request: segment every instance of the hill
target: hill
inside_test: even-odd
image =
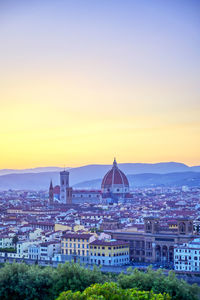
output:
[[[129,182],[131,188],[142,187],[146,187],[167,186],[182,186],[186,185],[191,187],[194,186],[199,186],[200,188],[200,172],[179,172],[179,173],[157,174],[148,173],[140,174],[135,174],[127,175]],[[74,188],[80,189],[83,188],[94,189],[98,189],[101,187],[101,183],[102,179],[97,179],[95,180],[82,182],[78,184],[74,185]]]
[[[192,186],[200,186],[200,172],[175,172],[177,173],[159,174],[148,173],[140,174],[131,174],[127,176],[131,187],[142,187],[165,186],[181,186],[185,185]],[[41,173],[13,174],[4,175],[0,176],[0,190],[16,189],[17,190],[21,189],[28,190],[48,190],[50,180],[52,179],[54,185],[59,184],[59,172],[43,172]],[[95,189],[99,189],[101,185],[102,178],[105,173],[99,179],[85,180],[81,181],[77,183],[76,173],[71,171],[70,176],[70,184],[75,188],[79,189],[84,188]],[[82,178],[87,178],[83,173]],[[78,178],[82,177],[79,174]]]

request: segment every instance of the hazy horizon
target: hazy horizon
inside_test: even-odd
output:
[[[29,169],[46,168],[64,168],[62,169],[76,168],[88,166],[93,165],[111,165],[112,167],[112,162],[110,163],[95,163],[87,164],[73,165],[69,166],[57,165],[40,165],[32,167],[26,166],[28,167],[22,168],[0,168],[0,170],[6,169],[9,170],[25,170]],[[171,163],[183,164],[189,167],[191,167],[200,166],[200,164],[192,165],[187,164],[183,162],[171,161],[162,161],[158,162],[117,162],[118,165],[125,164],[147,164],[149,165]]]

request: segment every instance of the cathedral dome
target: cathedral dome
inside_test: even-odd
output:
[[[111,170],[107,172],[102,181],[102,183],[101,188],[103,193],[121,194],[125,195],[124,194],[129,192],[129,183],[127,178],[125,174],[118,168],[116,160],[114,158],[113,166]]]

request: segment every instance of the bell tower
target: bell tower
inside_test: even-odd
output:
[[[193,220],[192,220],[189,218],[180,218],[177,220],[178,226],[178,233],[181,235],[192,235],[193,233]]]
[[[148,233],[152,233],[152,234],[160,232],[159,231],[159,218],[155,217],[151,216],[153,217],[146,217],[144,218],[145,232]]]
[[[61,203],[62,203],[66,204],[67,202],[67,190],[69,187],[69,172],[65,170],[60,172],[60,199]]]

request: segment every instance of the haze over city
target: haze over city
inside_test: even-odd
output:
[[[191,165],[199,165],[200,141],[200,94],[199,87],[200,53],[199,49],[200,43],[199,27],[200,17],[199,1],[172,0],[168,1],[86,1],[46,1],[16,1],[9,0],[0,2],[0,106],[0,129],[1,147],[0,168],[28,168],[42,166],[77,166],[96,163],[110,164],[116,155],[118,162],[145,162],[152,163],[164,161],[177,161]]]

